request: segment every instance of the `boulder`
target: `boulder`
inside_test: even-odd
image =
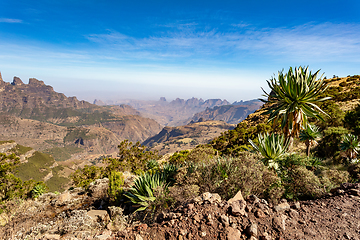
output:
[[[109,180],[108,178],[104,178],[102,179],[98,179],[91,183],[89,187],[89,191],[92,197],[98,199],[107,199],[108,197]]]

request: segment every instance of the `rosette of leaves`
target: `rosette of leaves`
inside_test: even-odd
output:
[[[278,169],[278,165],[277,163],[286,153],[289,145],[289,141],[286,141],[284,136],[285,135],[272,133],[273,134],[264,133],[266,134],[258,134],[258,139],[257,137],[258,144],[257,144],[250,139],[248,140],[251,145],[255,150],[261,154],[263,158],[261,160],[264,164],[265,165],[271,168],[273,168]]]
[[[146,173],[138,177],[134,182],[133,187],[123,194],[135,205],[139,208],[136,211],[143,211],[148,207],[156,200],[156,196],[154,195],[154,191],[158,189],[166,189],[168,185],[165,180],[164,173],[156,172],[152,174],[150,173]]]
[[[302,130],[300,131],[299,140],[305,142],[307,148],[306,149],[306,153],[308,157],[310,154],[310,148],[317,145],[317,140],[319,140],[322,136],[322,135],[319,128],[316,125],[310,124],[307,126]]]
[[[356,161],[357,155],[360,149],[360,142],[357,136],[356,136],[352,134],[347,134],[343,136],[342,141],[340,144],[340,150],[343,151],[350,160],[352,162]]]
[[[322,77],[318,77],[320,69],[313,74],[307,66],[306,68],[300,67],[294,69],[290,67],[289,71],[285,75],[282,71],[278,73],[278,78],[273,78],[268,81],[267,82],[271,92],[267,93],[263,90],[268,100],[260,99],[264,102],[272,104],[268,110],[263,113],[265,114],[269,114],[269,121],[271,121],[275,124],[280,121],[281,123],[281,127],[285,136],[290,142],[290,148],[292,148],[293,139],[298,136],[300,130],[308,125],[308,118],[314,118],[323,120],[321,114],[327,115],[317,104],[320,102],[330,99],[330,97],[319,97],[324,93],[328,86]]]
[[[46,192],[47,188],[45,184],[41,183],[40,183],[36,185],[35,185],[33,189],[31,190],[31,194],[32,198],[36,199],[37,198],[44,194]]]

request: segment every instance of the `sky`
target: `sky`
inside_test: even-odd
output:
[[[287,71],[290,67],[307,66],[315,72],[320,69],[325,77],[356,75],[360,75],[360,0],[334,0],[320,1],[314,0],[292,1],[274,0],[270,1],[216,0],[149,1],[67,0],[38,0],[34,1],[22,0],[0,0],[0,71],[5,81],[11,82],[14,76],[19,76],[26,84],[29,78],[36,78],[54,87],[55,91],[62,92],[69,96],[74,96],[91,102],[95,99],[107,100],[132,99],[156,100],[163,96],[168,100],[194,97],[206,99],[219,98],[234,101],[255,99],[262,96],[261,86],[266,89],[266,81],[283,69]]]

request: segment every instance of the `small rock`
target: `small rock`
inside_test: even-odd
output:
[[[242,195],[241,191],[238,191],[236,195],[232,198],[228,200],[229,205],[230,204],[236,201],[240,200],[244,201],[244,199]]]
[[[111,239],[111,236],[109,235],[99,235],[95,237],[94,240],[107,240]]]
[[[293,203],[292,208],[296,209],[300,209],[301,207],[300,203],[298,202],[294,202],[294,205]]]
[[[203,218],[198,214],[197,214],[193,217],[193,221],[194,220],[198,222],[201,222],[199,221]]]
[[[290,205],[286,202],[282,202],[284,203],[281,203],[275,206],[274,209],[276,212],[280,212],[290,209]]]
[[[227,216],[224,214],[220,216],[222,217],[220,217],[221,219],[222,224],[223,223],[225,227],[229,226],[229,220],[228,216]]]
[[[281,232],[286,230],[286,226],[285,219],[286,221],[286,216],[282,215],[280,216],[276,216],[273,220],[273,226],[277,231]]]
[[[265,231],[262,235],[261,237],[260,235],[260,240],[272,240],[272,237],[266,232]]]
[[[101,199],[106,199],[108,196],[109,180],[108,178],[104,178],[102,179],[98,179],[91,183],[89,187],[89,191],[92,197],[94,198]]]
[[[260,209],[257,209],[254,215],[258,218],[264,218],[265,217],[265,213]]]
[[[136,234],[135,240],[142,240],[144,239],[140,236],[142,235]]]
[[[248,229],[247,228],[247,233],[251,236],[252,236],[256,237],[258,233],[258,230],[257,225],[258,224],[254,223],[253,224],[252,223]]]
[[[206,235],[206,232],[204,231],[202,232],[201,232],[200,236],[203,237],[207,236]]]
[[[187,234],[187,230],[185,229],[180,229],[180,235],[185,236]]]
[[[109,221],[110,219],[110,218],[106,210],[89,210],[91,211],[87,212],[87,215],[93,219],[94,221],[98,221],[99,220],[105,222]]]
[[[299,214],[296,210],[292,209],[290,209],[290,211],[288,213],[291,218],[296,218],[300,215]]]
[[[56,240],[60,239],[61,236],[58,234],[45,234],[42,239],[43,240]]]
[[[226,237],[227,235],[227,240],[237,240],[241,238],[241,232],[237,229],[231,227],[227,227],[226,230],[227,234]]]
[[[246,208],[246,202],[243,200],[239,200],[235,201],[230,204],[232,215],[237,216],[246,215],[245,206]]]

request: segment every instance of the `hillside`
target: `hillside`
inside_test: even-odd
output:
[[[342,127],[344,124],[345,113],[355,109],[360,102],[360,78],[359,74],[354,76],[349,76],[341,78],[334,78],[325,80],[329,85],[323,96],[328,96],[332,98],[319,104],[320,108],[324,110],[329,116],[323,116],[325,120],[324,122],[318,120],[314,122],[317,125],[324,131],[328,129],[331,131],[333,127],[340,127],[340,132]],[[270,131],[272,128],[272,124],[267,122],[268,116],[263,114],[269,106],[269,104],[265,104],[258,110],[251,114],[244,120],[237,125],[235,129],[223,133],[218,137],[214,139],[211,143],[214,148],[220,151],[224,154],[236,155],[237,152],[245,146],[249,146],[248,139],[255,139],[258,133],[266,131]],[[304,149],[305,144],[301,142],[297,142],[297,146]],[[329,149],[329,154],[320,156],[325,157],[329,157],[334,151]],[[323,142],[319,144],[326,144],[324,141],[328,141],[331,139],[324,138]],[[338,148],[335,145],[331,148]]]
[[[164,127],[160,133],[154,136],[149,138],[141,144],[150,147],[151,150],[158,150],[161,154],[170,153],[182,150],[191,149],[195,147],[200,144],[207,144],[210,140],[219,135],[226,130],[233,129],[235,125],[226,123],[222,121],[207,121],[192,123],[183,126],[175,127]]]
[[[257,105],[254,101],[239,102],[235,102],[232,104],[226,100],[216,99],[209,99],[204,101],[203,99],[193,98],[185,100],[178,98],[169,102],[164,98],[160,98],[159,101],[129,100],[110,101],[104,102],[100,100],[95,100],[94,103],[99,105],[114,104],[127,104],[133,107],[140,112],[143,116],[154,119],[164,126],[178,126],[185,125],[193,119],[194,114],[216,107],[234,105],[240,105],[244,108],[235,112],[224,114],[223,111],[215,111],[212,117],[206,117],[207,120],[223,120],[227,122],[238,123],[236,119],[244,119],[248,113],[255,111],[261,104]],[[215,114],[221,114],[216,117]],[[195,120],[196,122],[200,117]]]
[[[254,112],[260,108],[264,104],[260,101],[256,100],[241,102],[231,105],[217,106],[210,108],[208,108],[204,111],[195,114],[192,118],[193,121],[198,121],[199,119],[210,120],[221,120],[231,124],[237,124],[246,118],[250,114]]]
[[[87,158],[91,155],[94,159],[105,154],[116,154],[118,144],[123,140],[128,139],[134,142],[139,141],[141,142],[158,133],[161,129],[160,125],[154,120],[142,117],[135,109],[127,105],[102,107],[83,101],[76,100],[76,97],[66,97],[64,94],[55,92],[52,87],[44,84],[44,82],[33,78],[29,79],[29,84],[24,84],[19,78],[15,77],[11,83],[4,82],[0,76],[0,140],[14,140],[22,145],[29,146],[37,150],[52,153],[56,152],[55,160],[64,160],[72,158]]]

